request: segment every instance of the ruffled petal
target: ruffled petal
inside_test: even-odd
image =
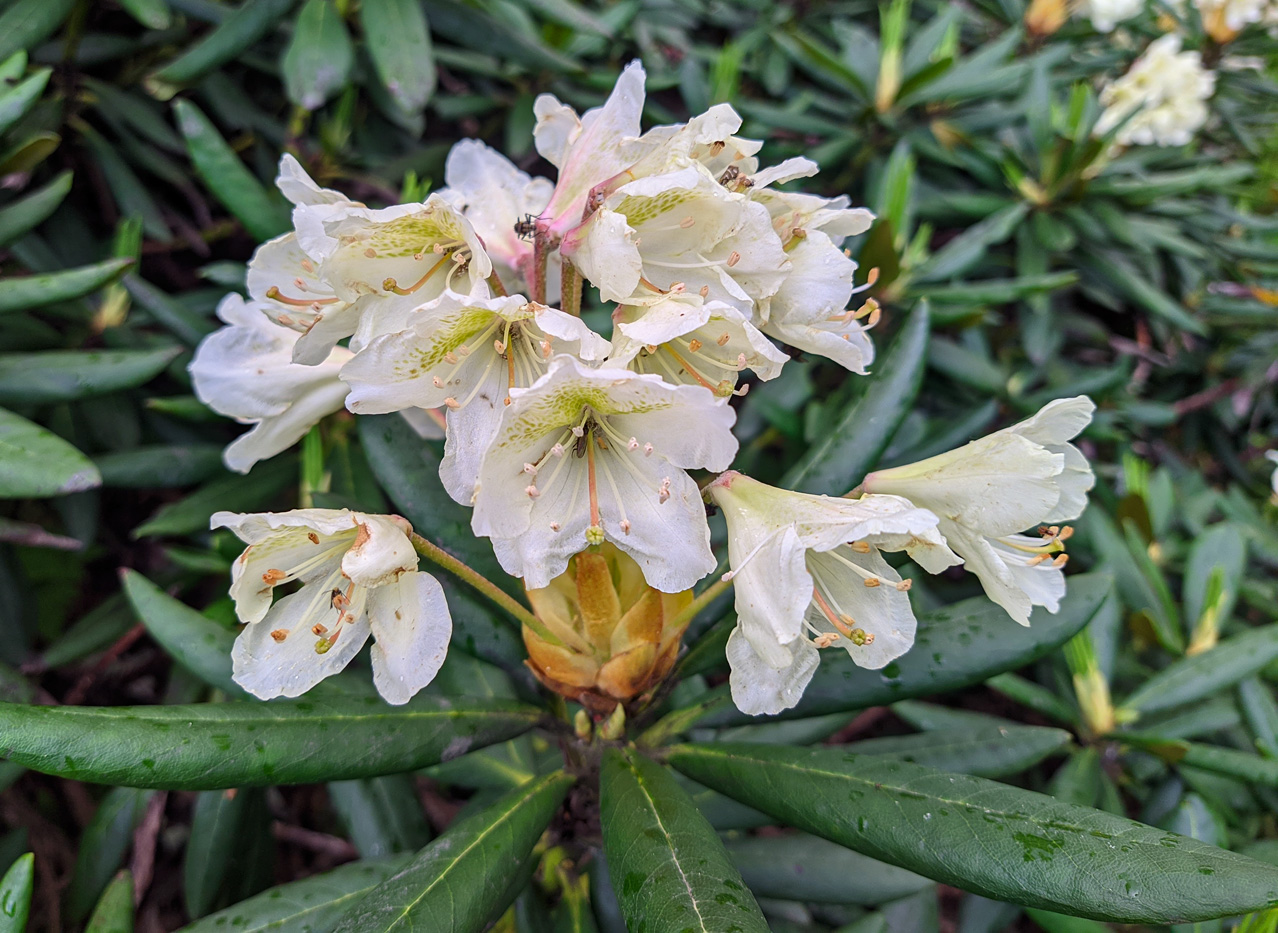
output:
[[[375,643],[370,651],[374,683],[382,697],[390,704],[402,705],[433,680],[445,660],[452,631],[452,620],[442,587],[431,574],[413,571],[402,574],[393,582],[373,590],[369,595],[368,614]]]

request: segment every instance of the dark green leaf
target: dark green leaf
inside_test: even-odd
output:
[[[121,0],[121,6],[141,24],[150,29],[159,30],[167,29],[171,21],[171,12],[168,6],[167,0]]]
[[[212,513],[221,510],[250,512],[279,506],[285,490],[295,482],[297,465],[295,457],[281,456],[255,466],[248,476],[227,476],[213,480],[181,499],[163,506],[147,521],[132,531],[132,537],[137,538],[153,535],[178,535],[207,531]]]
[[[379,78],[398,106],[405,112],[411,114],[419,112],[434,93],[436,81],[435,66],[425,14],[419,0],[382,0],[376,3],[367,3],[360,6],[360,22],[363,29],[365,44]]]
[[[373,858],[418,850],[429,841],[431,834],[424,819],[413,776],[402,774],[350,781],[330,782],[328,786],[329,799],[347,828],[347,834],[363,858]]]
[[[93,818],[81,837],[72,881],[67,890],[67,911],[74,922],[88,916],[112,878],[123,863],[124,857],[132,843],[134,832],[155,792],[123,787],[112,788],[103,798]]]
[[[190,485],[207,479],[214,474],[222,471],[222,446],[210,444],[188,445],[145,445],[97,457],[94,461],[102,476],[103,485],[110,488],[169,488]]]
[[[382,883],[341,919],[339,929],[373,933],[405,933],[416,930],[435,929],[463,933],[478,933],[504,911],[526,881],[532,867],[531,852],[575,779],[561,771],[524,785],[454,825],[417,855],[408,865]]]
[[[1029,208],[1025,202],[1015,202],[965,230],[949,242],[910,273],[910,280],[915,283],[935,282],[949,279],[964,272],[981,259],[989,248],[1006,240],[1025,218]]]
[[[332,933],[345,912],[408,862],[407,855],[388,859],[366,860],[345,865],[332,871],[270,889],[249,899],[204,918],[182,929],[181,933],[224,933],[227,929],[240,933]]]
[[[157,350],[118,350],[46,351],[31,353],[13,353],[0,355],[0,404],[46,404],[103,395],[144,384],[164,370],[180,351],[176,347]]]
[[[932,881],[919,875],[870,858],[821,838],[802,833],[780,836],[752,837],[726,843],[726,849],[750,889],[759,896],[798,901],[843,904],[877,905],[932,886]]]
[[[926,302],[914,308],[883,359],[874,364],[875,374],[867,379],[863,395],[845,411],[839,419],[787,474],[781,485],[804,492],[842,494],[859,482],[875,465],[902,421],[911,410],[923,376],[929,338],[929,317]]]
[[[27,924],[34,884],[34,854],[28,853],[18,859],[6,872],[0,880],[0,933],[25,933]]]
[[[282,199],[272,190],[266,189],[244,164],[222,137],[212,122],[190,101],[179,100],[174,103],[178,124],[197,172],[216,198],[243,223],[247,231],[257,240],[267,240],[291,228],[290,215]],[[260,5],[266,7],[278,1],[267,0]],[[246,3],[245,8],[257,5]]]
[[[293,36],[283,60],[283,77],[289,98],[295,105],[314,111],[346,85],[354,59],[354,48],[337,6],[332,0],[307,0],[297,17]]]
[[[374,698],[332,696],[307,700],[144,707],[52,707],[0,704],[0,747],[10,759],[35,770],[83,781],[140,787],[199,790],[372,777],[417,769],[526,732],[539,718],[538,710],[508,701],[456,701],[420,695],[404,707],[391,707]]]
[[[629,928],[674,931],[767,933],[768,927],[750,890],[745,885],[711,826],[665,769],[634,751],[607,750],[604,754],[600,783],[600,816],[610,876]]]
[[[20,50],[29,50],[53,33],[69,15],[75,4],[75,0],[16,0],[0,16],[0,60],[6,59]]]
[[[1060,729],[1020,725],[1007,725],[1000,727],[970,728],[964,732],[954,729],[903,736],[882,737],[860,741],[846,746],[848,751],[863,755],[882,756],[912,762],[935,769],[986,777],[1001,777],[1019,773],[1066,747],[1071,739],[1070,733]]]
[[[9,244],[46,220],[61,203],[71,189],[72,175],[71,171],[64,171],[47,183],[18,200],[5,205],[0,212],[0,246]]]
[[[0,498],[37,498],[81,491],[101,486],[101,478],[97,469],[89,459],[69,444],[48,430],[4,409],[0,409]]]
[[[133,933],[134,909],[134,887],[132,875],[126,870],[119,873],[106,889],[94,910],[85,929],[85,933]]]
[[[85,296],[112,282],[135,261],[129,258],[118,258],[62,272],[7,278],[0,283],[0,314],[42,307]]]
[[[255,788],[205,791],[197,795],[191,821],[191,834],[185,853],[183,886],[188,915],[199,918],[217,906],[221,893],[230,890],[231,882],[241,880],[252,866],[247,863],[255,847],[249,844],[255,833],[269,832],[270,813],[263,791]]]
[[[978,778],[945,774],[911,764],[848,754],[841,749],[801,750],[783,746],[677,746],[669,752],[669,762],[688,775],[788,823],[873,857],[982,895],[1034,907],[1112,921],[1162,923],[1207,919],[1246,912],[1278,903],[1278,869],[1196,841],[1099,811],[1065,805],[1050,797]]]
[[[1208,651],[1181,659],[1148,679],[1119,705],[1124,709],[1145,714],[1198,701],[1253,675],[1278,657],[1278,623],[1249,630],[1222,641]]]
[[[166,99],[176,92],[178,86],[191,83],[220,65],[241,55],[251,46],[270,32],[277,22],[293,7],[295,0],[245,0],[212,30],[176,59],[155,73],[148,81],[148,85],[157,98]]]

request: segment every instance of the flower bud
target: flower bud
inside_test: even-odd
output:
[[[1066,0],[1032,0],[1025,15],[1025,24],[1028,31],[1037,38],[1052,35],[1064,25],[1068,15]]]
[[[552,644],[525,626],[522,634],[530,657],[526,663],[545,686],[601,715],[657,685],[672,669],[686,622],[674,628],[670,624],[693,599],[692,591],[668,594],[648,586],[638,563],[609,542],[581,552],[571,559],[567,570],[544,588],[528,590],[528,598],[538,619],[562,644]]]

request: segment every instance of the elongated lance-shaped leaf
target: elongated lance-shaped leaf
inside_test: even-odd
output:
[[[45,351],[29,353],[0,354],[0,404],[46,404],[80,399],[142,385],[156,376],[181,352],[178,347],[155,350]]]
[[[876,361],[863,394],[838,420],[787,474],[782,485],[802,492],[841,494],[852,488],[874,467],[902,421],[911,410],[925,371],[930,324],[927,302],[922,302],[912,310],[883,359]]]
[[[94,909],[85,928],[85,933],[133,933],[134,925],[134,885],[132,875],[126,870],[119,873],[108,886]]]
[[[854,743],[847,749],[858,754],[880,756],[913,762],[936,769],[993,778],[1016,774],[1036,764],[1053,753],[1064,749],[1070,743],[1070,733],[1061,729],[1014,724],[1002,727],[963,730],[949,729],[939,732],[925,732],[912,735],[875,738]]]
[[[411,856],[401,855],[393,858],[363,860],[342,866],[332,871],[272,888],[184,927],[179,933],[224,933],[228,930],[248,933],[331,933],[345,913],[384,880],[407,864]]]
[[[406,867],[387,879],[342,918],[336,929],[375,933],[424,933],[430,931],[457,933],[479,933],[508,906],[531,875],[533,849],[575,779],[563,772],[555,772],[520,787],[456,824],[422,850]]]
[[[0,880],[0,933],[25,933],[34,884],[34,854],[28,853],[16,860]]]
[[[0,498],[33,498],[81,491],[102,485],[100,473],[89,458],[49,430],[4,409],[0,409]]]
[[[84,296],[110,283],[132,265],[134,260],[130,258],[118,258],[62,272],[8,278],[0,284],[0,314],[46,306]]]
[[[18,200],[5,205],[0,212],[0,247],[12,242],[47,219],[61,203],[72,188],[72,172],[64,171],[47,183]]]
[[[176,86],[192,82],[224,63],[241,55],[252,45],[271,31],[277,22],[294,6],[295,0],[255,0],[255,2],[243,2],[226,16],[217,27],[203,37],[180,56],[157,72],[147,81],[148,87],[155,96],[167,100],[177,90]]]
[[[267,702],[256,701],[161,707],[55,707],[0,704],[0,754],[35,770],[77,780],[123,786],[194,790],[315,782],[375,776],[417,769],[520,734],[532,727],[541,713],[534,708],[508,701],[454,701],[421,694],[405,706],[393,707],[376,698],[339,697]]]
[[[930,879],[867,857],[845,847],[805,833],[795,833],[782,836],[756,836],[726,842],[726,849],[752,891],[759,896],[807,902],[876,905],[914,893],[932,885]]]
[[[1195,702],[1223,688],[1231,687],[1254,674],[1278,657],[1278,622],[1246,631],[1223,641],[1207,651],[1181,659],[1148,679],[1119,705],[1124,709],[1146,714]]]
[[[153,638],[160,643],[171,657],[206,683],[236,697],[246,697],[247,693],[233,681],[231,652],[235,637],[233,632],[174,598],[136,571],[125,569],[120,572],[123,591],[134,611]]]
[[[606,750],[600,780],[600,814],[609,872],[630,930],[648,929],[656,933],[736,931],[740,933],[765,933],[769,928],[753,897],[711,826],[665,768],[634,751]]]
[[[780,718],[796,718],[890,703],[917,696],[932,695],[978,683],[998,673],[1022,667],[1060,646],[1092,620],[1110,593],[1113,579],[1105,574],[1093,573],[1069,578],[1067,594],[1056,615],[1036,607],[1028,627],[1017,626],[1000,607],[982,596],[962,601],[920,617],[914,644],[910,651],[879,671],[857,667],[844,652],[828,652],[797,706],[780,714]],[[699,725],[760,721],[732,710],[706,717]]]
[[[849,754],[838,748],[811,750],[777,746],[721,744],[676,746],[669,751],[668,762],[687,775],[787,823],[883,861],[994,899],[1102,920],[1159,924],[1203,920],[1238,914],[1278,904],[1278,867],[1104,812],[1062,803],[1051,797],[973,777],[946,774],[909,763]]]

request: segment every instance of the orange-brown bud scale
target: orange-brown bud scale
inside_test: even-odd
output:
[[[545,686],[601,716],[654,688],[668,675],[675,662],[686,623],[674,628],[669,624],[694,598],[690,591],[670,595],[648,587],[636,562],[609,542],[586,550],[572,558],[567,571],[545,588],[527,591],[535,615],[563,645],[551,644],[525,626],[522,630],[530,669]]]

